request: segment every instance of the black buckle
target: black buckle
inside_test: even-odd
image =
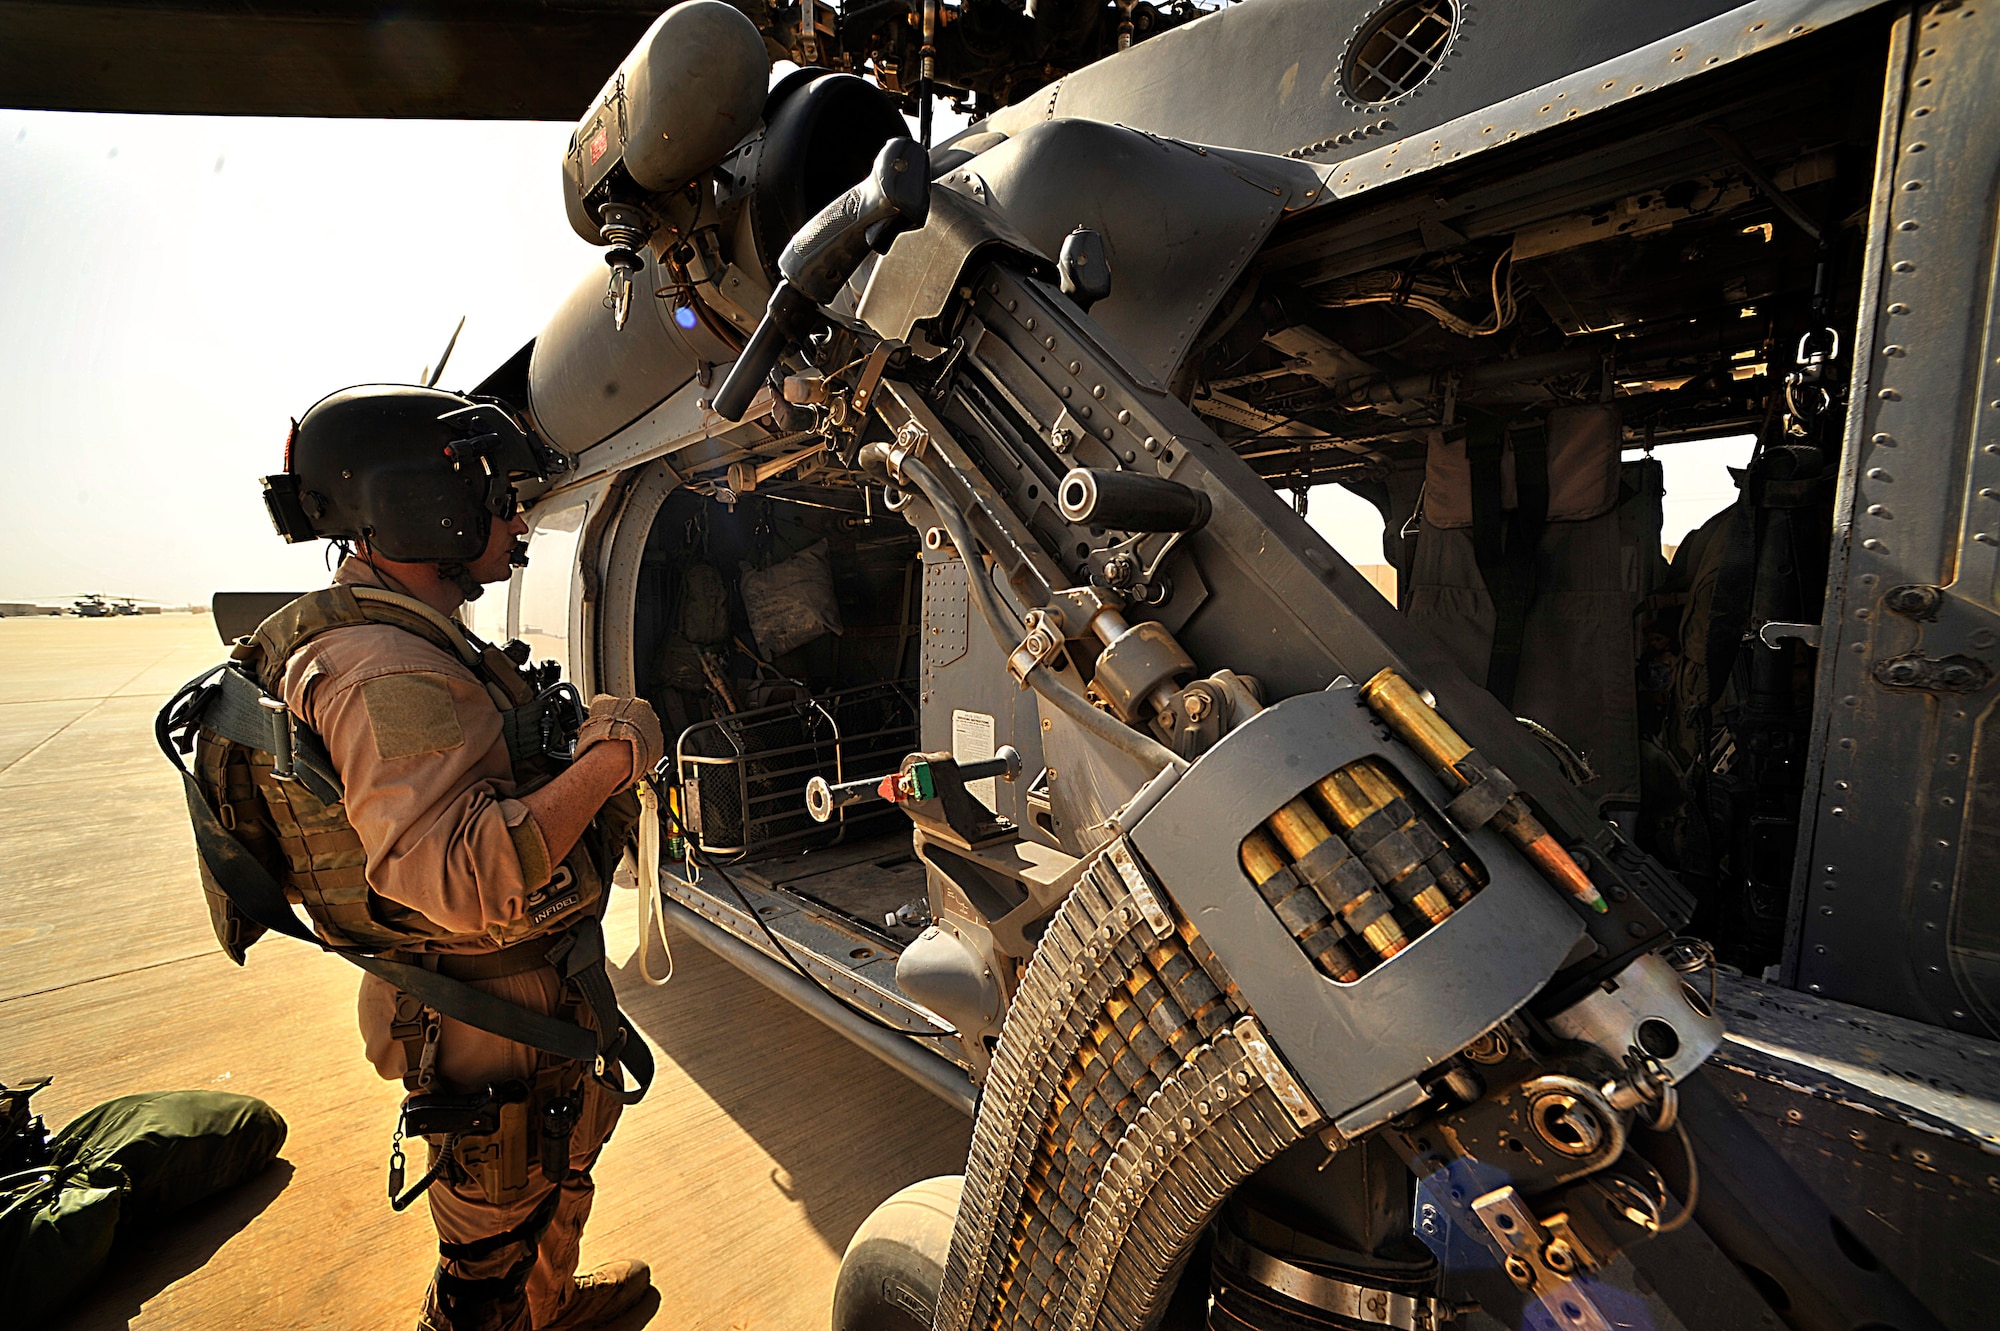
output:
[[[501,1106],[526,1100],[528,1087],[518,1080],[496,1084],[478,1092],[466,1093],[425,1092],[407,1096],[402,1109],[401,1132],[406,1137],[442,1135],[447,1136],[478,1136],[498,1131]]]
[[[543,755],[566,763],[574,757],[575,737],[586,719],[587,712],[578,690],[569,682],[557,682],[543,689],[534,697],[533,704],[540,709],[541,742]]]

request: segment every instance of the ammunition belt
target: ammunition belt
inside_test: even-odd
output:
[[[1013,1001],[985,1084],[937,1314],[937,1331],[1081,1330],[1092,1326],[1138,1331],[1157,1313],[1196,1238],[1229,1191],[1324,1118],[1279,1061],[1223,967],[1189,922],[1176,920],[1127,843],[1120,838],[1092,859],[1043,937]]]

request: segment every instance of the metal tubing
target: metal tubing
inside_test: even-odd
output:
[[[1065,519],[1076,525],[1096,525],[1125,531],[1186,532],[1200,529],[1211,515],[1211,501],[1206,494],[1165,478],[1132,471],[1079,467],[1067,473],[1058,487],[1059,507]]]
[[[662,897],[661,906],[666,917],[715,954],[885,1062],[967,1116],[975,1115],[977,1092],[964,1072],[946,1059],[919,1046],[910,1039],[881,1029],[830,997],[821,987],[670,897]]]

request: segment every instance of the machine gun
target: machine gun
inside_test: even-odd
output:
[[[989,817],[943,754],[912,752],[891,779],[820,790],[815,815],[892,786],[932,885],[929,928],[900,954],[900,992],[951,1025],[984,1092],[954,1229],[933,1239],[938,1325],[1145,1326],[1166,1307],[1205,1235],[1220,1325],[1267,1327],[1274,1304],[1378,1322],[1439,1325],[1470,1304],[1504,1321],[1611,1327],[1637,1296],[1623,1270],[1662,1270],[1667,1236],[1690,1225],[1703,1168],[1763,1179],[1786,1214],[1825,1215],[1823,1203],[1771,1163],[1694,1074],[1723,1039],[1711,1002],[1681,977],[1704,950],[1677,937],[1695,901],[1556,772],[1529,731],[1377,597],[1170,386],[1187,343],[1161,345],[1117,298],[1146,258],[1113,272],[1102,234],[1072,226],[1049,261],[1033,201],[997,216],[943,173],[924,199],[890,200],[884,169],[915,146],[890,144],[869,178],[803,228],[777,264],[784,279],[713,409],[740,416],[781,358],[814,383],[814,421],[837,473],[880,493],[923,540],[926,580],[961,589],[976,646],[925,671],[925,731],[966,708],[993,715],[1019,769]],[[1269,161],[1170,149],[1137,174],[1152,199],[1310,199],[1319,177]],[[1074,125],[985,154],[979,179],[990,193],[1074,172],[1077,158],[1116,151],[1121,130]],[[1907,1292],[1871,1284],[1851,1296],[1922,1322]],[[1784,1281],[1855,1281],[1793,1254]],[[1384,1197],[1379,1213],[1297,1199]],[[1174,305],[1156,286],[1144,293],[1153,322]],[[841,1288],[867,1287],[875,1268],[856,1261]]]
[[[786,248],[771,305],[713,405],[739,419],[782,355],[874,412],[822,418],[829,452],[923,535],[929,577],[952,568],[991,644],[926,677],[933,693],[991,698],[995,673],[1025,693],[1009,744],[983,763],[914,752],[890,776],[810,786],[815,820],[870,798],[903,806],[933,882],[933,926],[901,956],[901,991],[953,1024],[987,1086],[938,1300],[939,1326],[983,1325],[1057,1307],[1059,1324],[1144,1326],[1170,1296],[1194,1242],[1214,1224],[1217,1264],[1253,1290],[1302,1257],[1265,1233],[1281,1212],[1231,1194],[1247,1181],[1303,1170],[1362,1189],[1387,1166],[1423,1180],[1404,1202],[1317,1252],[1312,1276],[1337,1299],[1394,1298],[1422,1326],[1471,1301],[1512,1322],[1535,1304],[1560,1325],[1612,1326],[1616,1313],[1596,1284],[1625,1248],[1684,1222],[1690,1200],[1647,1164],[1640,1138],[1674,1129],[1678,1089],[1722,1039],[1719,1020],[1664,956],[1691,905],[1670,878],[1549,775],[1517,725],[1411,632],[1351,594],[1352,573],[1158,379],[1106,341],[1084,309],[1110,295],[1101,236],[1074,230],[1055,263],[966,224],[962,195],[909,189],[915,144],[888,143],[867,180],[827,206]],[[887,235],[943,210],[942,228],[913,230],[877,268],[854,318],[824,307]],[[1013,823],[968,797],[966,781],[1037,769]],[[930,348],[922,370],[861,382],[841,362],[885,367],[890,344]],[[1188,153],[1177,189],[1223,189],[1227,167]],[[1031,840],[1065,857],[1053,881],[1021,869]],[[1241,1325],[1259,1325],[1253,1295],[1224,1293]],[[890,285],[911,267],[946,279],[924,291]]]

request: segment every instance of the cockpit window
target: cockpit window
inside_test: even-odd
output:
[[[1357,100],[1369,103],[1387,102],[1406,94],[1427,80],[1443,59],[1456,27],[1459,9],[1455,0],[1406,0],[1386,6],[1361,31],[1351,49],[1344,77],[1349,91]]]

